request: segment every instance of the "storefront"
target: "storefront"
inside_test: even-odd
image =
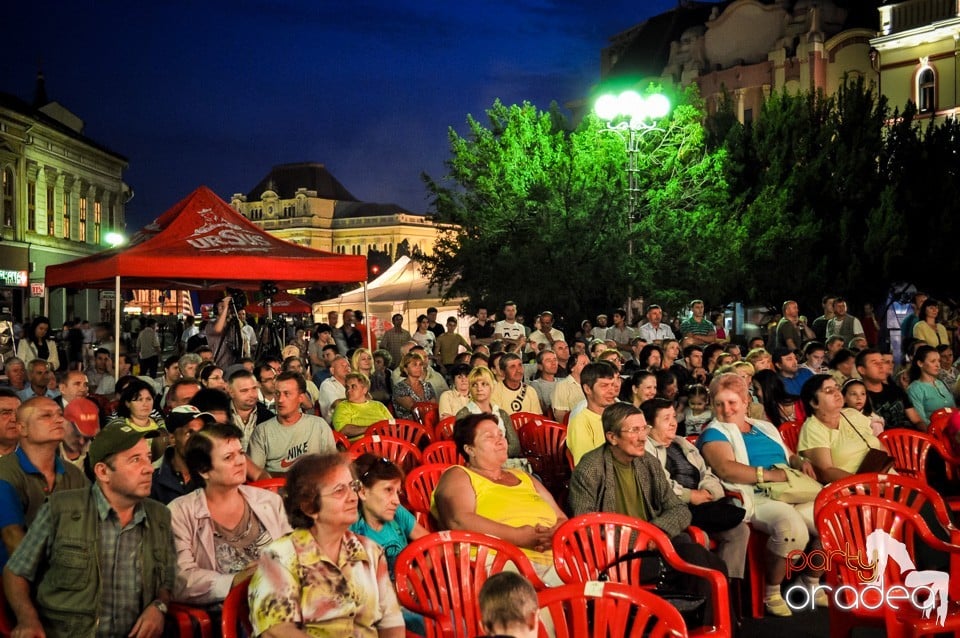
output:
[[[28,251],[26,247],[20,247],[5,241],[3,247],[0,251],[0,318],[8,317],[18,322],[22,322],[29,283]]]

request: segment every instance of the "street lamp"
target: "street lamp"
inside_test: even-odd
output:
[[[123,234],[114,231],[106,233],[104,240],[111,248],[115,248],[125,243],[126,240]]]
[[[669,114],[670,102],[664,95],[656,93],[644,97],[632,90],[625,90],[618,95],[602,94],[595,102],[594,111],[597,116],[606,122],[607,130],[626,135],[628,162],[627,172],[628,182],[628,220],[631,225],[637,221],[637,206],[639,195],[638,165],[639,143],[643,136],[651,130],[660,130],[655,122]],[[627,325],[631,325],[633,320],[632,303],[632,283],[629,283],[626,313]],[[633,252],[632,233],[628,240],[628,253],[632,258]]]

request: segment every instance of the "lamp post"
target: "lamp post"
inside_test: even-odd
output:
[[[643,98],[637,91],[627,90],[618,95],[603,94],[595,102],[594,111],[597,116],[606,122],[607,130],[616,132],[625,138],[627,146],[628,164],[627,168],[628,186],[628,221],[631,226],[638,220],[639,176],[638,160],[639,142],[645,134],[652,130],[661,130],[656,126],[656,121],[666,116],[670,108],[670,103],[664,95],[655,93]],[[626,309],[626,325],[631,325],[633,321],[632,302],[633,290],[632,281],[629,285]],[[628,253],[632,259],[633,251],[632,232],[628,240]]]

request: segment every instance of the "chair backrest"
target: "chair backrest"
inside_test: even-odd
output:
[[[795,421],[788,421],[781,424],[778,429],[781,436],[785,444],[790,451],[794,453],[797,453],[798,442],[802,423]]]
[[[720,635],[730,635],[733,629],[727,578],[721,572],[690,564],[680,558],[666,533],[654,525],[640,519],[616,513],[596,512],[571,518],[562,524],[554,534],[552,546],[556,571],[565,583],[593,581],[605,574],[608,581],[641,586],[642,562],[648,558],[639,556],[635,559],[622,561],[611,567],[614,562],[631,552],[646,550],[652,545],[667,564],[677,570],[708,582],[713,612],[713,629],[705,630],[708,634],[715,631]]]
[[[453,428],[456,421],[456,417],[452,415],[439,420],[434,429],[434,441],[444,441],[453,439]]]
[[[514,427],[517,432],[528,423],[535,422],[540,422],[551,421],[544,416],[527,412],[517,412],[510,415],[511,421]]]
[[[345,452],[349,449],[351,444],[349,438],[339,431],[333,429],[333,434],[337,449],[341,452]]]
[[[444,440],[432,443],[423,451],[422,458],[422,464],[428,464],[465,465],[466,461],[458,452],[456,445],[453,441]]]
[[[407,501],[411,509],[416,512],[420,512],[430,515],[430,499],[442,475],[451,465],[437,463],[435,464],[426,464],[413,468],[406,476],[404,480],[404,490]]]
[[[885,446],[889,453],[894,459],[894,467],[898,473],[916,478],[925,478],[926,462],[931,447],[936,447],[934,438],[923,432],[902,428],[896,428],[883,431],[878,438]]]
[[[684,436],[688,442],[694,445],[696,445],[699,438],[699,434],[693,434],[689,435]]]
[[[271,491],[275,493],[280,493],[286,485],[286,478],[282,477],[273,477],[275,478],[262,479],[248,483],[250,486]]]
[[[454,638],[482,635],[478,598],[480,589],[489,575],[503,571],[506,564],[512,562],[518,571],[541,590],[544,586],[525,554],[514,546],[498,538],[484,534],[462,531],[443,531],[422,537],[408,544],[398,555],[395,565],[395,583],[399,602],[403,607],[426,617],[427,637],[439,636]]]
[[[415,421],[404,419],[381,420],[372,424],[365,430],[364,436],[377,435],[402,439],[408,441],[421,450],[427,446],[432,440],[433,430]]]
[[[374,434],[368,434],[353,442],[348,452],[354,460],[366,452],[389,459],[395,463],[406,473],[421,463],[421,451],[413,444],[407,440]]]
[[[420,420],[420,423],[427,428],[432,434],[439,419],[439,406],[437,402],[430,401],[416,402],[413,410]]]
[[[866,495],[885,499],[902,504],[917,512],[926,507],[932,507],[934,512],[945,526],[951,521],[948,508],[941,495],[924,481],[904,475],[882,474],[873,474],[859,474],[836,480],[824,486],[814,502],[814,520],[818,519],[821,511],[828,502],[847,496]]]
[[[884,604],[871,609],[875,605],[857,604],[857,600],[866,600],[860,594],[868,585],[876,589],[875,569],[882,569],[882,588],[888,592],[895,586],[904,587],[910,594],[922,582],[907,577],[908,572],[933,579],[930,583],[924,582],[924,586],[938,583],[944,596],[954,601],[960,592],[960,579],[950,579],[947,572],[930,571],[916,572],[917,544],[925,544],[935,551],[944,552],[950,556],[951,572],[960,568],[960,548],[941,541],[932,534],[922,515],[906,505],[884,498],[862,495],[847,495],[826,503],[816,521],[824,552],[827,556],[840,555],[845,559],[831,560],[826,574],[838,607],[863,618],[883,618],[887,612]],[[853,560],[849,555],[852,547],[860,550],[860,560]],[[864,566],[869,566],[874,558],[882,563],[868,568],[869,573],[864,573]]]
[[[944,427],[945,427],[951,416],[958,409],[946,407],[934,411],[930,416],[930,423],[926,432],[938,440],[944,440],[942,433]]]
[[[532,469],[552,492],[560,488],[569,477],[571,472],[566,457],[566,448],[567,427],[558,423],[540,418],[529,420],[517,430],[523,452],[527,457],[531,464]]]
[[[223,604],[221,622],[221,638],[238,638],[242,636],[253,636],[253,631],[250,619],[248,597],[249,577],[231,588],[226,597]]]
[[[579,638],[648,637],[652,638],[683,637],[688,635],[687,628],[680,612],[666,600],[638,587],[620,583],[589,581],[548,588],[538,592],[538,603],[541,610],[541,619],[547,614],[553,627],[552,633],[541,623],[539,631],[540,638]]]

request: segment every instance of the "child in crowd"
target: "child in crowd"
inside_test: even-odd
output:
[[[873,412],[872,406],[868,396],[866,386],[860,379],[853,378],[846,381],[842,386],[842,391],[844,398],[845,406],[856,410],[871,418],[871,428],[877,437],[884,429],[885,423],[882,416]]]
[[[686,435],[700,434],[703,429],[713,418],[712,412],[709,408],[709,392],[705,385],[701,384],[695,384],[689,387],[687,395],[687,406],[684,412],[684,418],[683,420],[686,425]]]
[[[490,577],[481,588],[479,595],[482,628],[488,635],[509,636],[516,638],[537,638],[539,624],[538,611],[538,601],[536,591],[530,582],[520,574],[513,572],[501,572]]]

